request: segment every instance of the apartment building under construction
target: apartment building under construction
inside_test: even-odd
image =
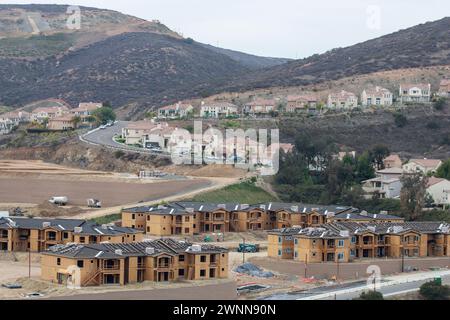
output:
[[[76,243],[85,244],[91,244],[103,242],[118,243],[124,243],[142,241],[143,237],[143,232],[134,228],[120,227],[109,224],[100,225],[95,223],[84,220],[68,219],[56,219],[9,217],[4,217],[0,219],[0,250],[14,252],[40,252],[58,244]]]
[[[450,225],[442,222],[364,223],[352,221],[332,222],[319,227],[301,228],[287,228],[268,231],[268,256],[273,258],[298,260],[305,263],[326,262],[347,262],[359,259],[414,257],[450,257]]]
[[[41,264],[41,276],[43,280],[49,281],[60,284],[66,284],[70,281],[77,286],[116,285],[123,285],[147,281],[166,282],[180,280],[202,280],[228,278],[228,249],[209,245],[196,245],[186,242],[167,238],[151,241],[134,243],[112,244],[91,244],[87,245],[75,244],[54,246],[42,253]]]
[[[325,223],[333,221],[386,222],[402,222],[403,218],[382,213],[378,214],[372,214],[361,212],[354,208],[341,206],[327,206],[285,203],[268,203],[253,205],[234,203],[219,204],[195,202],[176,202],[164,205],[136,207],[123,210],[122,215],[122,226],[139,229],[150,235],[160,236],[181,235],[190,235],[204,233],[242,232],[260,230],[270,230],[278,228],[301,227],[310,227],[319,226]]]

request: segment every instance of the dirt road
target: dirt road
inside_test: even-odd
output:
[[[90,219],[109,215],[113,214],[120,213],[123,208],[129,208],[135,206],[142,206],[153,205],[164,201],[166,202],[177,201],[190,198],[198,194],[223,188],[228,185],[236,183],[239,179],[229,178],[205,178],[200,181],[207,181],[207,183],[202,186],[199,186],[195,189],[193,185],[186,185],[182,191],[176,192],[168,192],[166,196],[162,196],[149,201],[137,203],[128,203],[122,202],[122,205],[117,206],[88,212],[79,214],[71,217],[73,218],[84,219]],[[196,180],[188,180],[191,181],[198,181]]]

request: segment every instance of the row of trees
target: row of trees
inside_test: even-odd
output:
[[[341,160],[336,157],[338,150],[335,144],[327,138],[313,137],[306,134],[301,134],[296,138],[294,152],[280,155],[280,169],[275,178],[274,187],[283,201],[325,204],[339,204],[357,207],[368,211],[377,212],[384,210],[400,214],[408,220],[422,220],[425,214],[423,209],[432,205],[433,201],[427,192],[428,177],[418,173],[401,176],[402,187],[400,199],[379,199],[376,195],[371,199],[366,199],[361,186],[361,182],[375,177],[375,170],[385,169],[383,161],[391,153],[385,145],[376,145],[357,156],[347,155]],[[450,161],[448,161],[438,170],[438,175],[450,178]]]

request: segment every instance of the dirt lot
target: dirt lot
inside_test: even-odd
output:
[[[114,206],[142,201],[148,201],[176,194],[184,191],[187,189],[191,190],[203,187],[208,186],[209,182],[205,180],[187,180],[147,183],[117,182],[81,181],[63,181],[51,179],[43,179],[30,177],[26,178],[22,177],[10,178],[0,177],[0,203],[34,203],[39,204],[53,196],[68,196],[70,205],[86,205],[86,199],[91,198],[101,199],[103,206],[107,207]]]

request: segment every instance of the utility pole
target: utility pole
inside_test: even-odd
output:
[[[304,273],[304,277],[306,280],[307,276],[308,260],[308,256],[306,252],[305,256],[305,260]]]
[[[245,238],[243,238],[243,251],[242,249],[243,257],[243,265],[245,262],[245,252],[246,248],[245,243]]]
[[[28,248],[28,252],[29,254],[28,258],[29,262],[28,264],[29,270],[29,278],[31,278],[31,248],[32,247]]]
[[[405,267],[405,259],[404,254],[404,250],[402,247],[402,261],[401,268],[402,268],[401,272],[404,273]]]

